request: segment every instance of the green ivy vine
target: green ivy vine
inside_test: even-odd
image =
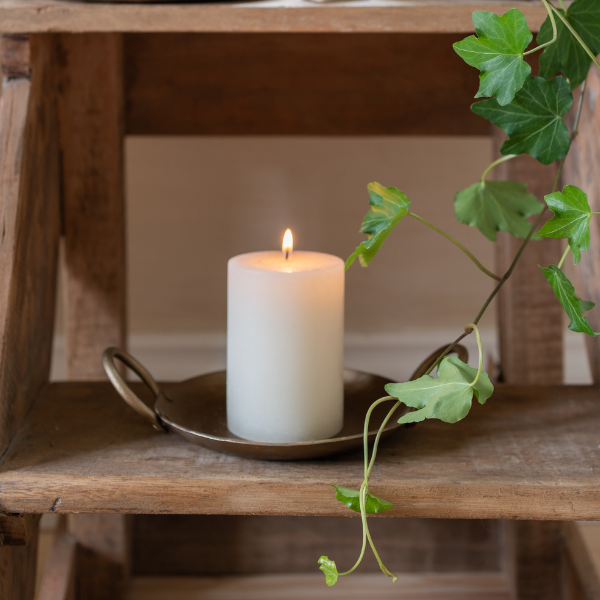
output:
[[[401,190],[376,183],[368,184],[370,208],[360,228],[367,237],[347,259],[346,270],[358,259],[362,267],[367,267],[389,235],[405,217],[414,218],[439,233],[460,249],[485,274],[498,282],[475,318],[422,377],[410,382],[389,384],[384,388],[388,395],[374,402],[367,413],[364,425],[364,479],[359,491],[335,485],[336,499],[361,515],[363,530],[362,547],[357,562],[347,572],[339,573],[334,561],[323,555],[318,562],[329,586],[358,567],[369,544],[384,574],[396,582],[397,578],[381,561],[369,532],[367,515],[391,509],[393,504],[370,493],[369,480],[383,429],[401,404],[415,409],[401,416],[398,423],[415,423],[429,418],[454,423],[466,417],[474,398],[483,405],[495,390],[483,368],[483,353],[478,324],[486,309],[513,271],[528,243],[542,237],[565,239],[568,243],[559,264],[539,268],[570,319],[569,329],[592,336],[600,335],[593,331],[583,313],[594,308],[594,303],[578,298],[573,285],[561,268],[570,253],[576,266],[590,244],[590,221],[597,213],[591,211],[585,192],[574,185],[566,185],[561,192],[557,190],[565,159],[577,135],[588,73],[592,65],[600,69],[600,2],[596,0],[575,0],[566,10],[562,0],[557,8],[550,0],[541,0],[548,14],[537,36],[537,47],[527,50],[533,39],[524,15],[514,7],[501,16],[481,10],[473,13],[474,34],[453,45],[454,50],[466,63],[480,71],[477,98],[487,98],[472,104],[472,111],[502,129],[509,136],[500,151],[503,156],[485,170],[480,180],[454,195],[455,216],[459,222],[476,228],[494,242],[498,231],[506,231],[523,241],[507,272],[500,276],[487,269],[464,245],[436,226],[410,211],[411,202]],[[559,162],[553,187],[542,203],[528,193],[526,183],[510,181],[487,181],[487,176],[494,167],[521,154],[528,154],[544,165]],[[449,354],[462,339],[474,332],[477,339],[479,362],[476,370]],[[368,434],[370,417],[375,406],[390,401],[394,402],[379,429],[369,458]],[[539,76],[533,76],[525,57],[541,50]],[[578,87],[580,91],[571,132],[564,119],[573,106],[573,91]],[[548,210],[554,215],[537,230]]]

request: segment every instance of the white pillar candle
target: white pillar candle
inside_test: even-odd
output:
[[[325,439],[339,433],[343,424],[343,331],[344,309],[344,263],[339,257],[313,252],[292,252],[287,259],[282,252],[254,252],[233,257],[228,263],[227,388],[227,420],[229,431],[242,438],[257,442],[286,443]]]

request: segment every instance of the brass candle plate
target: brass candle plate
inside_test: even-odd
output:
[[[238,437],[227,429],[226,416],[226,371],[221,371],[207,374],[178,383],[169,383],[160,388],[147,370],[127,352],[116,348],[109,348],[104,353],[103,362],[106,373],[121,397],[135,410],[149,421],[159,431],[177,433],[189,441],[209,449],[245,458],[268,460],[303,460],[340,454],[362,446],[364,421],[367,410],[374,401],[385,395],[384,386],[391,380],[379,376],[352,370],[344,370],[344,426],[336,436],[328,439],[296,443],[264,443],[248,441]],[[154,405],[150,406],[142,401],[129,387],[116,368],[115,359],[120,360],[138,374],[155,396]],[[370,421],[369,440],[374,440],[379,427],[393,403],[389,402],[380,404],[373,412]],[[403,405],[386,426],[382,435],[383,440],[401,427],[396,420],[409,409]],[[422,375],[445,347],[429,356],[414,374],[413,379]],[[459,346],[454,350],[465,363],[468,356],[465,347]]]

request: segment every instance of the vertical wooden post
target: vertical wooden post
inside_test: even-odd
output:
[[[498,313],[500,341],[500,362],[504,381],[514,384],[563,384],[563,322],[562,309],[539,269],[538,265],[558,264],[561,254],[561,242],[557,240],[531,241],[512,275],[499,294]],[[560,523],[549,522],[506,521],[504,525],[504,561],[516,600],[559,600],[562,596]],[[550,193],[556,174],[556,165],[545,167],[530,157],[522,156],[502,164],[496,168],[494,175],[497,179],[523,181],[528,184],[528,190],[542,200],[545,194]],[[497,272],[502,273],[508,269],[522,241],[503,233],[499,237],[496,249]],[[497,128],[493,134],[496,155],[504,137]]]
[[[124,134],[123,53],[122,34],[65,34],[60,36],[61,89],[59,102],[63,159],[65,258],[65,337],[67,378],[77,380],[104,379],[101,361],[102,351],[111,344],[124,347],[126,338],[125,223],[123,141]],[[72,515],[69,519],[69,529],[80,545],[77,580],[78,597],[87,600],[116,600],[121,597],[128,572],[128,518],[123,515]]]
[[[498,295],[498,314],[502,373],[506,382],[517,384],[563,384],[563,336],[562,309],[553,292],[540,271],[538,265],[547,266],[552,263],[557,264],[562,254],[560,240],[545,239],[541,241],[530,242],[513,273]],[[556,165],[544,166],[528,156],[521,156],[497,166],[493,173],[496,179],[523,181],[528,184],[528,190],[543,201],[543,196],[551,191],[556,173]],[[507,270],[523,241],[501,232],[496,247],[496,269],[499,274]],[[503,139],[499,134],[494,134],[496,156]]]
[[[509,582],[512,597],[516,600],[563,600],[562,546],[561,523],[553,521],[504,521],[504,545],[503,552],[505,569]]]
[[[600,76],[596,68],[592,68],[589,73],[587,87],[583,104],[578,136],[572,146],[565,164],[562,177],[563,183],[578,186],[586,192],[592,212],[600,211],[600,176],[598,172],[600,161],[600,92]],[[590,224],[591,236],[591,245],[588,252],[582,254],[582,260],[576,268],[576,285],[579,297],[596,302],[596,307],[585,314],[594,331],[600,332],[600,221],[596,215]],[[600,385],[600,338],[585,336],[593,379],[596,385]]]
[[[124,133],[123,114],[123,51],[121,34],[66,34],[59,37],[62,69],[60,108],[63,162],[64,217],[66,277],[65,288],[65,319],[66,371],[70,380],[93,380],[104,379],[101,361],[102,351],[110,345],[124,346],[126,339],[126,293],[124,175],[123,142]]]
[[[5,600],[33,600],[35,590],[39,524],[40,515],[25,515],[24,518],[27,535],[26,543],[21,545],[0,546],[0,599]]]
[[[4,452],[41,390],[48,382],[52,343],[59,238],[60,232],[58,138],[55,91],[55,37],[47,35],[33,36],[2,36],[0,43],[0,65],[2,72],[2,90],[0,96],[0,220],[2,226],[0,244],[0,452]],[[39,515],[26,515],[17,519],[21,533],[19,539],[3,530],[3,542],[0,546],[0,598],[14,600],[33,600],[34,594]]]

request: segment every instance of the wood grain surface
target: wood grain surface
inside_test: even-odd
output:
[[[513,384],[561,384],[563,380],[563,310],[537,265],[558,264],[563,251],[561,240],[545,239],[530,242],[511,276],[498,294],[498,307],[497,314],[500,339],[501,369],[505,382]],[[551,192],[556,172],[556,165],[544,166],[529,156],[520,156],[498,166],[493,172],[493,179],[521,181],[528,183],[528,192],[533,193],[542,202],[544,195]],[[503,274],[509,267],[522,243],[521,239],[514,238],[505,232],[499,232],[496,248],[496,271]],[[500,129],[494,128],[493,137],[496,150],[495,156],[499,156],[499,147],[506,137]],[[548,212],[544,222],[552,215]]]
[[[34,600],[36,563],[37,559],[38,535],[40,515],[29,514],[24,516],[27,530],[28,543],[20,546],[0,546],[0,598],[8,600]]]
[[[357,574],[343,578],[332,588],[327,588],[322,573],[306,575],[286,575],[204,578],[163,578],[151,577],[134,579],[127,600],[234,600],[279,600],[283,598],[290,600],[361,600],[367,598],[371,600],[444,600],[511,600],[506,583],[501,574],[479,574],[475,575],[455,574],[400,575],[395,585],[380,573],[371,575]]]
[[[59,101],[64,190],[65,277],[64,316],[67,379],[92,380],[105,378],[100,360],[105,347],[126,345],[125,225],[123,143],[122,37],[117,34],[92,34],[83,36],[67,35],[60,36],[61,82]]]
[[[102,352],[108,346],[126,346],[126,286],[123,127],[123,59],[121,34],[60,35],[61,83],[59,98],[64,184],[65,288],[64,312],[67,377],[72,380],[93,380],[106,378],[101,363]],[[70,515],[69,530],[78,542],[77,594],[87,600],[116,600],[121,597],[128,570],[128,518],[121,515]]]
[[[30,78],[31,74],[31,45],[28,35],[3,35],[0,39],[0,44],[1,60],[0,69],[3,77],[11,78],[20,77]]]
[[[593,69],[589,73],[587,89],[583,106],[579,134],[572,146],[565,164],[562,178],[564,185],[575,185],[582,188],[587,193],[592,212],[600,211],[600,178],[598,174],[598,166],[600,158],[600,81],[597,70]],[[589,251],[582,254],[582,260],[575,269],[577,292],[580,297],[596,302],[596,307],[585,314],[594,331],[600,331],[600,220],[595,216],[590,223],[591,243]],[[595,383],[600,385],[600,343],[598,338],[585,336],[592,375]]]
[[[63,526],[56,534],[45,564],[36,600],[76,600],[76,578],[77,546],[75,538],[67,532]]]
[[[326,460],[282,463],[245,460],[205,450],[175,435],[157,433],[119,398],[109,384],[72,382],[52,385],[38,402],[27,423],[3,459],[0,469],[1,509],[13,512],[97,512],[202,514],[323,515],[349,516],[347,508],[333,498],[332,482],[356,488],[362,479],[362,455],[358,452]],[[598,468],[599,392],[594,387],[500,386],[485,407],[475,405],[467,419],[451,426],[434,420],[403,430],[383,446],[372,474],[372,491],[397,505],[385,515],[400,517],[497,518],[580,520],[597,520],[600,483],[596,474]]]
[[[569,567],[573,569],[577,585],[572,587],[580,590],[580,596],[582,600],[600,600],[600,575],[597,571],[591,558],[589,548],[587,547],[580,528],[574,523],[565,523],[561,526],[565,549],[569,563]],[[565,600],[572,600],[568,598]]]
[[[0,514],[0,546],[23,546],[30,542],[31,531],[29,519],[24,514],[18,514],[10,513],[8,514]]]
[[[0,99],[0,218],[3,223],[0,250],[0,449],[4,448],[21,423],[39,392],[48,381],[50,365],[54,316],[58,247],[60,233],[58,139],[55,103],[50,92],[56,87],[54,41],[53,36],[38,36],[30,49],[29,39],[22,37],[3,39],[2,70],[14,75],[4,79]],[[33,65],[26,65],[23,61],[25,56],[31,56]]]
[[[306,0],[264,0],[256,2],[189,3],[157,4],[146,5],[121,3],[67,2],[59,0],[0,0],[0,21],[2,31],[9,33],[54,32],[269,32],[441,32],[473,32],[471,15],[474,10],[489,10],[500,14],[517,5],[526,17],[532,30],[537,30],[547,15],[541,3],[518,0],[511,2],[504,0],[363,0],[355,2],[343,2],[320,5]]]
[[[129,576],[130,554],[130,531],[131,519],[130,515],[114,514],[69,514],[68,519],[68,532],[77,543],[75,585],[77,598],[88,600],[119,600],[123,597]]]
[[[362,534],[360,519],[275,516],[169,515],[139,515],[134,518],[132,575],[209,575],[297,573],[314,573],[316,559],[324,553],[334,557],[338,565],[352,565],[356,560]],[[500,570],[498,546],[500,535],[498,522],[486,520],[404,519],[376,519],[368,526],[384,563],[392,562],[398,572],[491,572]],[[381,572],[372,553],[367,552],[361,564],[360,572]]]
[[[476,71],[464,63],[452,49],[452,44],[462,38],[456,34],[360,34],[228,34],[130,34],[125,36],[126,132],[130,134],[173,135],[489,135],[488,123],[471,112],[470,107],[478,85]]]

